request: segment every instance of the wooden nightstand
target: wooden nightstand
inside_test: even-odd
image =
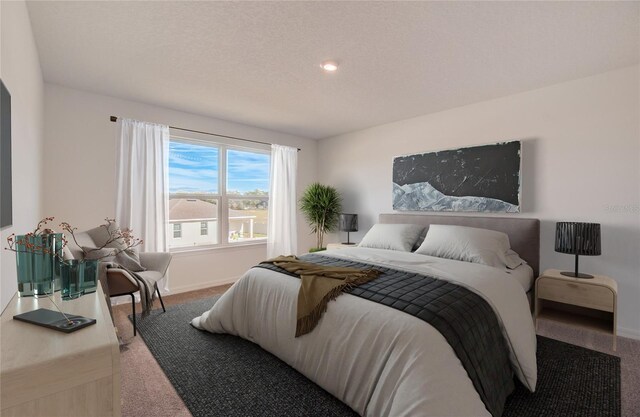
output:
[[[357,243],[352,244],[336,243],[331,243],[327,244],[327,249],[340,249],[357,247]]]
[[[617,282],[611,278],[601,275],[595,275],[592,279],[575,278],[561,275],[559,270],[547,270],[536,280],[535,289],[535,310],[536,326],[538,318],[543,318],[607,333],[612,335],[614,352],[616,350],[617,320]]]

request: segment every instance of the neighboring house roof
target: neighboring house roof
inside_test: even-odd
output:
[[[169,199],[169,218],[171,221],[178,220],[203,220],[208,219],[213,220],[217,218],[217,206],[212,203],[198,199],[191,199],[182,198],[178,199]]]
[[[217,205],[203,200],[197,199],[178,198],[178,199],[169,199],[169,221],[178,221],[180,220],[187,221],[217,220]],[[256,217],[254,216],[247,216],[247,213],[241,210],[236,210],[230,209],[229,214],[231,218],[250,217]]]

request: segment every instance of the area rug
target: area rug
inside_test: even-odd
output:
[[[155,311],[145,319],[137,321],[138,332],[194,417],[209,416],[250,417],[257,416],[357,416],[353,410],[277,358],[255,344],[234,336],[212,334],[195,329],[189,324],[191,319],[208,310],[217,301],[217,296],[167,308],[167,312]],[[515,391],[508,399],[503,417],[557,416],[570,417],[620,417],[620,359],[616,357],[543,337],[538,336],[538,387],[536,393],[531,394],[519,382]]]

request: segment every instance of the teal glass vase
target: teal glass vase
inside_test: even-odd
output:
[[[94,292],[97,290],[99,266],[99,260],[66,260],[60,263],[62,283],[61,288],[62,300],[70,300],[78,298],[86,294]]]
[[[31,235],[20,235],[16,237],[16,255],[18,286],[19,297],[42,297],[53,294],[53,292],[60,289],[61,279],[61,272],[58,260],[62,258],[63,236],[60,232],[53,234]]]

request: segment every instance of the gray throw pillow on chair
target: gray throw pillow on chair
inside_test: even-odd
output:
[[[113,262],[115,258],[113,254],[114,250],[113,248],[100,248],[100,249],[93,247],[89,247],[83,246],[82,249],[84,253],[84,259],[91,260],[100,260],[106,262]]]
[[[141,272],[147,270],[140,264],[140,260],[137,248],[131,248],[120,252],[113,257],[113,253],[119,249],[111,248],[102,248],[100,249],[88,247],[81,247],[85,253],[85,259],[98,259],[107,262],[114,262],[133,272]]]
[[[141,272],[147,270],[141,264],[138,249],[137,247],[133,247],[121,252],[117,254],[115,258],[115,262],[121,265],[127,269],[134,272]]]

